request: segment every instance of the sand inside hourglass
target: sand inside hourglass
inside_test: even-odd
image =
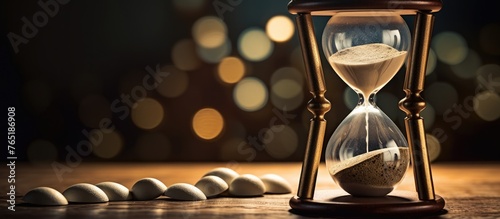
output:
[[[384,196],[393,190],[395,185],[401,180],[404,175],[409,164],[409,152],[407,147],[397,147],[395,148],[388,148],[376,150],[360,155],[351,158],[343,161],[328,170],[330,173],[341,187],[352,195],[359,196]]]
[[[407,51],[399,51],[388,45],[379,43],[372,43],[348,48],[339,51],[329,57],[329,62],[338,75],[352,88],[357,92],[362,94],[364,98],[365,121],[366,137],[366,153],[362,154],[356,156],[342,161],[329,170],[330,173],[341,187],[352,195],[361,196],[383,196],[392,191],[394,187],[400,180],[403,176],[408,166],[408,151],[405,145],[397,145],[402,147],[387,148],[369,151],[370,146],[373,139],[369,139],[369,114],[370,108],[373,108],[367,99],[372,93],[375,93],[394,77],[402,65],[405,60]]]
[[[382,88],[397,72],[405,60],[407,52],[405,51],[399,51],[388,45],[379,43],[373,43],[348,48],[339,51],[329,57],[329,61],[331,65],[336,72],[350,87],[364,95],[365,99],[370,96],[370,94]]]

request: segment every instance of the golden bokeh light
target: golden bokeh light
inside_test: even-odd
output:
[[[292,67],[282,67],[275,71],[271,77],[271,101],[273,105],[281,109],[285,107],[287,110],[291,110],[295,109],[303,103],[304,94],[303,93],[303,77],[301,73],[296,69]]]
[[[222,116],[216,109],[210,108],[203,108],[196,112],[192,120],[192,126],[194,131],[197,136],[205,140],[210,140],[218,137],[221,133],[224,127],[224,120]]]
[[[290,98],[283,98],[274,93],[271,93],[270,99],[272,104],[277,108],[279,109],[286,110],[294,110],[296,109],[304,103],[304,96],[302,92],[298,93],[300,94],[294,96]]]
[[[233,94],[233,98],[237,106],[241,109],[245,111],[250,111],[248,112],[256,111],[260,109],[265,106],[268,100],[268,91],[264,83],[259,79],[252,77],[248,77],[238,82],[234,89]]]
[[[462,78],[467,79],[472,78],[476,76],[476,70],[481,66],[482,62],[480,57],[475,51],[471,50],[469,50],[468,54],[464,60],[460,63],[451,66],[452,71],[459,77]]]
[[[439,156],[441,152],[441,145],[438,139],[434,136],[430,134],[426,134],[427,147],[428,149],[429,159],[431,162],[437,159]]]
[[[164,115],[164,111],[163,107],[157,100],[150,98],[146,98],[141,100],[134,104],[134,106],[132,109],[131,117],[134,124],[138,127],[144,129],[151,129],[155,128],[163,121]]]
[[[183,39],[175,43],[173,48],[172,51],[172,56],[171,54],[173,64],[179,69],[181,70],[188,71],[197,69],[200,65],[202,61],[198,58],[196,48],[196,44],[191,40],[187,39]]]
[[[112,132],[103,134],[103,137],[101,143],[93,147],[93,152],[96,156],[101,158],[108,159],[115,157],[120,153],[123,147],[123,141],[122,137],[118,132],[114,131]]]
[[[293,36],[294,32],[294,25],[290,18],[289,18],[285,16],[280,15],[272,17],[267,23],[266,26],[266,32],[270,39],[276,42],[283,42],[287,41]]]
[[[225,24],[222,20],[217,17],[211,16],[206,16],[198,19],[194,24],[192,28],[192,34],[195,41],[199,46],[206,48],[213,48],[220,47],[226,40],[227,28]]]
[[[198,47],[197,49],[197,53],[200,58],[207,63],[213,63],[211,64],[219,63],[221,59],[229,55],[231,51],[231,44],[229,40],[225,40],[220,46],[212,48]]]
[[[220,80],[226,83],[231,84],[236,83],[242,79],[245,74],[245,66],[242,60],[236,57],[227,57],[223,59],[222,59],[218,66],[218,76]]]
[[[282,79],[272,85],[271,89],[273,93],[282,98],[286,99],[290,99],[302,93],[302,87],[297,81],[290,79]]]
[[[161,95],[165,97],[172,98],[177,97],[181,95],[187,90],[189,83],[189,79],[187,73],[172,66],[166,66],[162,68],[162,72],[166,72],[170,74],[161,81],[156,89]]]
[[[500,116],[500,97],[497,93],[490,91],[484,91],[480,93],[479,93],[474,97],[473,102],[473,108],[476,114],[482,119],[486,121],[492,121],[497,120]]]
[[[460,34],[449,31],[445,31],[447,32],[442,32],[436,35],[432,40],[432,46],[436,54],[438,59],[443,62],[450,65],[455,65],[463,61],[467,57],[468,51],[468,46],[466,41]]]
[[[264,31],[258,28],[249,28],[242,32],[239,38],[238,43],[238,49],[240,54],[246,59],[250,61],[255,61],[255,62],[264,60],[268,58],[271,54],[273,52],[274,46],[272,42],[269,38]]]
[[[437,58],[435,53],[433,49],[430,49],[429,51],[426,70],[426,75],[428,75],[434,72],[435,69],[437,64]]]

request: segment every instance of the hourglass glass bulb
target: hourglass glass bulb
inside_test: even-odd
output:
[[[406,58],[410,42],[410,35],[409,30],[401,16],[391,12],[342,12],[333,16],[328,22],[323,34],[323,50],[332,67],[342,80],[358,93],[361,98],[358,105],[339,125],[329,140],[325,154],[328,171],[336,183],[351,195],[362,196],[382,196],[390,193],[403,177],[409,163],[408,145],[403,135],[396,125],[375,105],[373,98],[378,91],[389,82],[402,66]]]

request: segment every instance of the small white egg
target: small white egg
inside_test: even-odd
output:
[[[108,202],[109,200],[107,196],[104,192],[103,190],[96,186],[88,183],[79,183],[68,187],[62,194],[67,198],[68,202],[83,203],[97,203]]]
[[[224,167],[220,167],[211,170],[204,175],[205,176],[211,176],[209,175],[217,176],[224,180],[229,186],[233,180],[237,177],[239,176],[239,174],[233,170],[229,168]]]
[[[194,186],[190,184],[184,183],[177,183],[172,185],[165,191],[164,195],[169,197],[172,199],[176,200],[189,201],[193,201],[206,200],[206,196],[205,195],[201,190]]]
[[[234,179],[231,183],[229,189],[230,194],[236,196],[260,196],[264,194],[265,190],[265,186],[261,179],[254,175],[250,174],[243,174]]]
[[[31,190],[24,195],[22,200],[26,203],[37,205],[46,205],[51,206],[64,205],[68,205],[68,202],[66,198],[58,191],[52,188],[46,187],[38,187]]]
[[[160,180],[153,178],[145,178],[138,180],[132,187],[131,191],[134,199],[137,200],[151,200],[156,198],[163,194],[167,188],[164,183],[163,184]]]
[[[267,193],[280,194],[284,194],[291,193],[292,189],[291,190],[291,186],[287,180],[280,176],[276,174],[266,174],[260,177],[260,178],[263,182],[265,186],[266,192]]]
[[[128,188],[127,188],[121,184],[114,182],[102,182],[95,185],[102,190],[103,190],[108,197],[109,201],[120,201],[131,200],[132,196]]]
[[[206,176],[200,179],[195,185],[195,187],[196,187],[202,191],[207,197],[213,197],[218,195],[222,193],[228,189],[229,187],[227,183],[224,180],[217,176],[209,175],[211,176]]]

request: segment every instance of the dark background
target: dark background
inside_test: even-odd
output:
[[[59,10],[27,43],[19,45],[19,52],[15,53],[7,36],[9,32],[21,35],[24,17],[31,19],[41,8],[36,1],[9,1],[1,1],[1,30],[0,61],[2,88],[2,110],[6,119],[8,106],[16,106],[16,154],[19,160],[25,160],[37,164],[45,164],[57,160],[64,160],[69,152],[67,146],[76,150],[77,143],[86,139],[81,130],[93,130],[79,116],[89,111],[94,119],[110,118],[116,128],[113,140],[105,141],[120,149],[110,157],[97,156],[93,153],[81,157],[86,161],[296,161],[302,160],[306,139],[309,114],[304,105],[310,97],[304,82],[302,86],[302,104],[287,113],[296,117],[291,119],[286,133],[275,133],[277,144],[296,144],[283,157],[275,154],[284,148],[272,151],[247,144],[238,151],[238,146],[265,129],[276,115],[273,109],[282,110],[269,100],[263,108],[253,112],[242,111],[234,102],[232,93],[235,85],[222,84],[216,77],[217,63],[202,62],[196,69],[185,71],[189,81],[187,90],[177,97],[167,98],[149,90],[146,97],[156,99],[164,108],[164,118],[160,125],[152,129],[138,128],[129,116],[122,120],[119,114],[94,108],[92,102],[86,105],[81,102],[89,95],[104,97],[104,106],[108,106],[122,94],[130,91],[147,72],[144,67],[167,66],[173,63],[172,50],[181,39],[192,39],[192,26],[201,16],[218,16],[214,3],[222,3],[230,8],[222,14],[231,48],[228,55],[240,58],[245,63],[246,75],[261,79],[271,93],[271,74],[281,67],[293,67],[303,73],[301,60],[296,58],[299,44],[296,31],[289,41],[274,44],[274,49],[269,57],[262,61],[251,61],[243,59],[238,50],[238,37],[249,27],[265,28],[266,22],[275,15],[284,15],[294,19],[287,11],[287,1],[242,0],[231,6],[228,1],[204,1],[198,10],[183,11],[171,1],[71,1],[64,5],[59,4]],[[441,150],[435,161],[485,161],[500,160],[495,151],[499,144],[500,120],[485,121],[472,110],[465,110],[464,114],[453,113],[453,118],[446,119],[443,112],[463,104],[479,91],[489,90],[478,82],[477,77],[461,78],[453,72],[458,68],[476,72],[479,67],[488,64],[500,65],[500,13],[492,1],[449,1],[444,1],[444,7],[436,16],[434,35],[450,32],[465,39],[467,48],[477,54],[472,62],[456,66],[437,60],[435,70],[426,78],[426,86],[433,88],[423,96],[435,109],[435,113],[423,114],[429,123],[425,130],[440,140],[432,145]],[[325,144],[335,128],[350,111],[344,100],[345,85],[323,60],[328,91],[326,96],[332,103],[332,110],[327,114],[328,126]],[[193,115],[200,109],[206,107],[217,109],[224,118],[224,129],[215,139],[203,140],[196,135],[191,126]],[[400,100],[404,95],[401,89],[404,74],[402,70],[382,91]],[[378,104],[385,112],[392,111],[391,117],[401,129],[403,116],[393,100],[390,104]],[[328,18],[318,17],[315,22],[319,43],[322,30]],[[413,26],[412,16],[405,16],[411,30]],[[500,72],[492,71],[491,75],[498,81]],[[6,157],[6,149],[1,149],[2,159]],[[451,94],[443,86],[457,92]],[[499,109],[498,102],[492,108]]]

